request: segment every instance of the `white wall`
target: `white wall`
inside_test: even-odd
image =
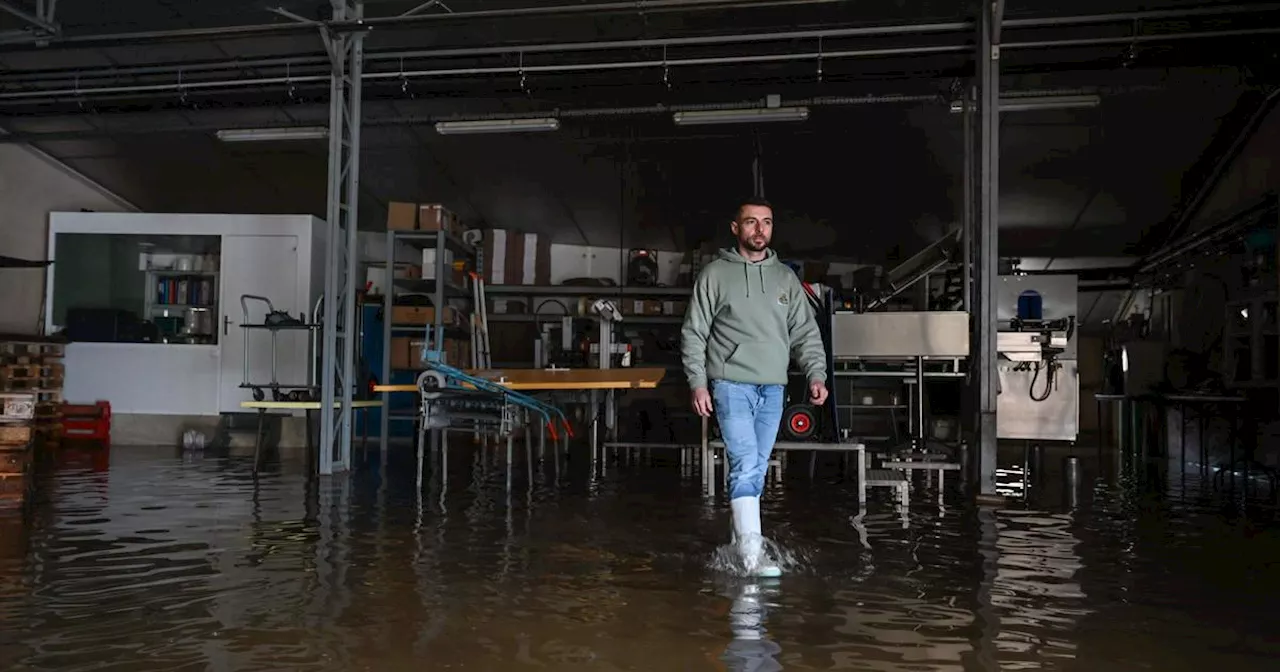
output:
[[[0,254],[32,260],[45,260],[49,212],[55,211],[77,211],[81,209],[116,212],[137,210],[131,204],[41,152],[19,144],[0,144]],[[41,306],[44,295],[45,273],[38,269],[1,269],[0,274],[0,333],[39,334],[42,319]]]

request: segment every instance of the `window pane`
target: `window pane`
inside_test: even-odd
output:
[[[104,342],[216,343],[218,334],[218,270],[220,266],[220,236],[156,236],[150,235],[61,233],[56,236],[52,296],[52,319],[55,329],[64,329],[70,340]]]

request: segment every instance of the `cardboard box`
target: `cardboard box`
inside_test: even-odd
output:
[[[421,337],[393,337],[391,345],[390,360],[392,368],[404,370],[423,368],[422,358],[425,339]]]
[[[449,338],[445,340],[444,351],[447,364],[460,368],[469,369],[473,367],[472,356],[472,350],[470,341],[466,339]]]
[[[682,317],[686,314],[688,306],[688,302],[684,301],[663,301],[663,315]]]
[[[373,295],[383,295],[389,285],[386,266],[380,265],[371,265],[366,268],[366,285],[369,289],[369,293]],[[394,267],[394,278],[417,279],[422,278],[422,268],[415,264],[397,263]],[[393,296],[399,291],[393,289]]]
[[[621,307],[624,315],[651,316],[664,315],[664,301],[646,299],[639,299],[633,300],[627,299],[622,302]]]
[[[487,283],[495,285],[550,285],[550,241],[546,237],[535,234],[526,234],[500,229],[491,229],[484,232],[482,246],[483,277]]]
[[[428,231],[444,231],[458,235],[462,233],[461,227],[457,215],[441,204],[421,204],[418,208],[418,229]]]
[[[388,206],[388,215],[387,230],[410,231],[417,230],[418,205],[414,203],[390,202]]]
[[[436,309],[431,306],[392,306],[392,325],[401,325],[416,326],[434,324],[436,317]],[[449,305],[443,308],[442,323],[446,325],[455,325],[461,323],[461,316],[457,310]]]

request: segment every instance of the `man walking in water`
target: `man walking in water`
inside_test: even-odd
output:
[[[706,418],[715,412],[726,447],[734,542],[749,575],[774,577],[782,572],[765,554],[761,529],[759,501],[782,414],[790,360],[793,353],[807,379],[810,403],[823,405],[827,397],[825,351],[818,327],[799,279],[770,249],[774,217],[769,202],[752,198],[740,206],[730,226],[737,246],[721,249],[718,258],[706,266],[697,278],[682,330],[682,358],[696,413]]]

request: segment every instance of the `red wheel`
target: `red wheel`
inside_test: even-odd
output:
[[[796,405],[785,409],[782,425],[785,437],[792,440],[806,440],[812,437],[816,431],[817,421],[812,408],[806,405]]]

